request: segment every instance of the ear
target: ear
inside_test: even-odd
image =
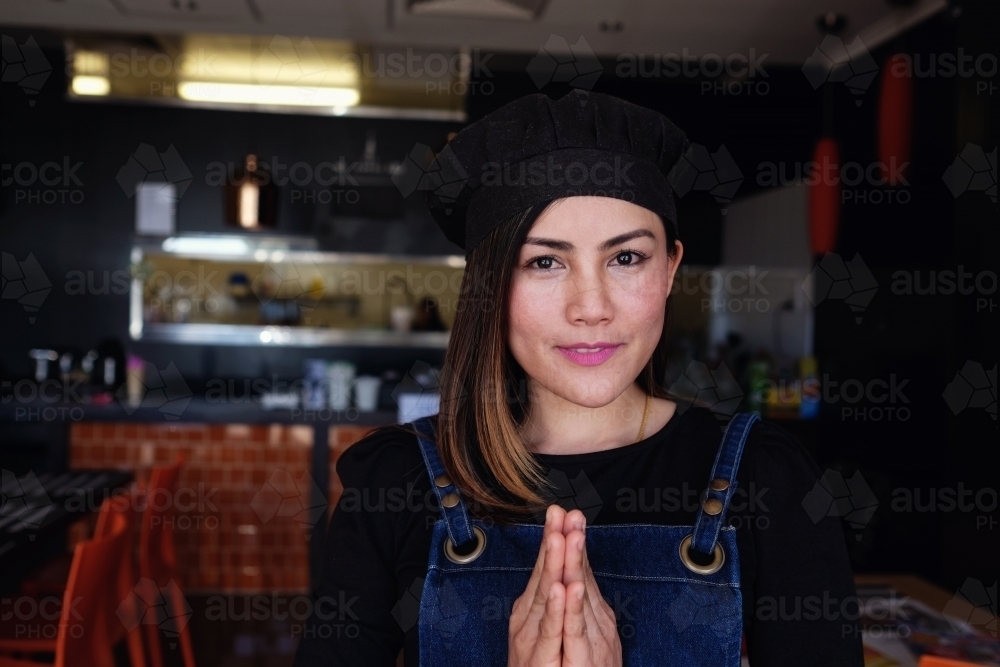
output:
[[[679,240],[675,242],[675,252],[672,258],[668,255],[668,275],[667,279],[668,287],[668,295],[672,294],[672,290],[675,276],[680,265],[683,255],[683,245]]]

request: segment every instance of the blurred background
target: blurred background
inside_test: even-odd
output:
[[[560,97],[575,88],[613,94],[664,113],[686,132],[693,146],[671,175],[686,252],[670,307],[671,365],[663,381],[682,405],[706,405],[724,419],[739,410],[757,410],[800,438],[824,473],[802,508],[814,516],[840,515],[858,582],[915,593],[995,639],[998,548],[996,401],[996,276],[997,8],[995,3],[936,0],[657,3],[550,0],[385,0],[381,2],[234,0],[9,0],[1,6],[3,143],[0,212],[3,515],[0,519],[0,564],[8,637],[52,641],[41,650],[59,651],[51,622],[24,600],[63,595],[75,547],[111,526],[105,496],[128,497],[136,558],[118,584],[122,590],[120,663],[152,650],[173,662],[231,665],[290,665],[320,564],[326,521],[341,492],[334,466],[339,455],[372,428],[437,412],[436,390],[465,264],[463,251],[446,240],[423,205],[424,192],[442,185],[429,161],[462,126],[527,93]]]

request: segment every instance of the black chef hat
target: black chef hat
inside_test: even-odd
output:
[[[511,102],[464,128],[437,154],[425,175],[427,205],[446,237],[469,253],[488,233],[507,218],[537,203],[575,195],[606,196],[626,200],[655,212],[676,232],[676,210],[667,176],[689,145],[685,134],[662,114],[612,96],[577,89],[555,101],[541,93],[528,95]]]

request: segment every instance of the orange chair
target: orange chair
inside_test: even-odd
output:
[[[132,596],[132,586],[135,581],[135,567],[132,547],[135,539],[138,515],[135,509],[137,505],[137,495],[134,491],[127,494],[119,494],[109,497],[103,501],[98,514],[93,539],[97,539],[112,536],[119,525],[125,525],[128,542],[118,573],[117,597],[124,605],[136,602]],[[125,626],[112,620],[107,626],[110,644],[114,646],[123,639],[127,639],[130,663],[134,667],[146,667],[141,631],[136,627],[126,631]],[[68,582],[68,571],[66,580],[57,588],[59,581],[50,581],[24,586],[21,590],[30,596],[41,598],[46,594],[64,595]],[[14,639],[0,642],[0,652],[23,652],[26,640]],[[55,648],[55,639],[32,639],[33,652],[53,652]],[[72,558],[68,567],[72,568]]]
[[[123,517],[126,524],[129,539],[127,549],[122,559],[117,586],[117,598],[122,601],[123,608],[119,611],[130,614],[132,618],[138,618],[137,602],[132,588],[136,581],[133,545],[135,541],[139,515],[137,510],[139,494],[135,491],[125,495],[113,496],[102,505],[95,528],[95,538],[102,537],[111,534],[115,525],[120,524]],[[117,618],[112,618],[108,628],[111,645],[116,645],[120,640],[127,639],[131,667],[146,667],[141,629],[135,624],[130,628],[117,620],[122,617],[120,612],[116,610]]]
[[[981,667],[981,665],[974,663],[936,656],[924,655],[919,659],[918,667]]]
[[[0,657],[0,667],[32,667],[49,663],[55,667],[114,667],[113,641],[116,614],[123,601],[108,591],[116,591],[119,584],[122,565],[130,549],[129,522],[127,514],[113,511],[109,508],[105,526],[106,536],[81,542],[76,546],[62,603],[56,639],[0,640],[0,650],[18,655],[53,654],[53,661],[47,663],[9,657]]]
[[[162,503],[155,500],[156,494],[166,494],[173,499],[181,469],[181,462],[166,466],[158,466],[152,469],[147,490],[147,502],[142,518],[139,541],[139,564],[142,580],[156,586],[159,592],[169,594],[166,602],[170,607],[171,618],[185,618],[186,604],[177,580],[177,558],[173,534],[173,503]],[[159,626],[146,624],[147,643],[152,667],[163,667],[162,649]],[[185,667],[195,667],[194,655],[189,630],[185,621],[176,627]]]

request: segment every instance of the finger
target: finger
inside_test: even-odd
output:
[[[591,646],[589,637],[587,636],[588,628],[585,614],[584,585],[582,581],[576,581],[566,586],[566,605],[565,618],[563,626],[563,651],[566,663],[573,664],[587,664]]]
[[[547,512],[545,525],[543,529],[542,539],[540,541],[538,554],[533,568],[525,589],[527,591],[532,590],[537,584],[541,574],[544,564],[544,559],[546,551],[546,536],[550,531],[550,523]]]
[[[566,537],[566,547],[563,580],[564,586],[574,582],[583,582],[585,578],[585,538],[584,533],[577,529],[573,529]]]
[[[527,622],[536,623],[540,622],[545,612],[548,601],[548,594],[553,584],[558,583],[562,586],[562,580],[564,563],[565,539],[560,532],[551,532],[545,539],[546,550],[544,565],[532,600],[532,604],[528,613]]]
[[[583,575],[582,579],[585,586],[585,602],[588,608],[596,615],[602,613],[604,600],[597,581],[589,562],[589,558],[584,544],[582,555],[582,569]]]
[[[585,515],[578,509],[574,509],[566,513],[563,528],[563,533],[567,535],[574,529],[585,531],[586,521]]]
[[[603,636],[605,632],[618,632],[617,621],[614,611],[601,594],[601,588],[590,566],[590,561],[587,557],[586,545],[584,545],[583,556],[584,618],[588,626]]]
[[[555,581],[548,589],[543,617],[540,624],[535,656],[539,664],[549,664],[558,662],[563,648],[563,631],[566,600],[566,591],[561,582]]]
[[[537,557],[530,576],[525,588],[525,592],[529,597],[533,597],[539,583],[544,567],[547,544],[546,537],[553,532],[562,532],[562,521],[563,517],[560,512],[562,508],[556,505],[552,505],[547,510],[545,523]]]

